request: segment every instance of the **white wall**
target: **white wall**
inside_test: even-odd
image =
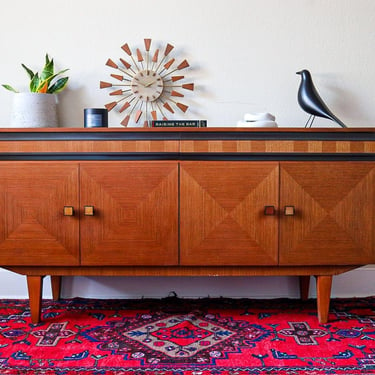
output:
[[[296,96],[299,80],[296,71],[306,67],[311,71],[321,94],[334,112],[350,126],[366,127],[375,125],[375,26],[375,0],[191,0],[184,2],[172,0],[144,1],[114,0],[14,1],[2,0],[0,31],[0,83],[9,83],[21,89],[26,89],[27,77],[20,65],[21,61],[35,70],[43,64],[46,51],[54,58],[59,69],[69,67],[70,85],[59,97],[59,114],[61,127],[82,127],[84,107],[100,107],[111,100],[107,91],[98,89],[100,80],[108,80],[112,70],[104,65],[108,58],[117,59],[124,56],[120,46],[126,42],[135,47],[143,47],[143,38],[152,38],[155,46],[168,42],[175,45],[175,57],[188,59],[192,67],[188,75],[196,84],[196,91],[185,98],[190,106],[188,118],[207,118],[209,126],[232,126],[247,112],[267,111],[276,115],[279,126],[303,126],[308,116],[298,107]],[[297,292],[295,280],[291,278],[269,279],[205,279],[206,289],[202,291],[202,279],[133,279],[67,278],[64,284],[64,296],[135,296],[142,295],[163,296],[170,291],[178,289],[179,293],[192,296],[212,294],[217,295],[295,296]],[[356,271],[336,278],[333,294],[341,296],[353,293],[359,295],[375,294],[375,268],[369,267],[364,272]],[[14,297],[27,296],[23,278],[0,270],[0,296]],[[12,94],[0,88],[0,126],[6,127],[10,119]],[[110,112],[110,126],[118,126],[122,116]],[[328,120],[317,119],[315,126],[332,126]]]
[[[107,91],[98,89],[99,81],[108,79],[113,70],[105,66],[107,58],[127,57],[120,47],[125,41],[135,47],[143,47],[143,38],[153,38],[155,46],[169,42],[175,46],[176,57],[187,58],[192,66],[190,76],[198,86],[196,92],[188,98],[191,105],[189,116],[197,118],[206,118],[211,126],[233,125],[245,112],[266,110],[276,115],[279,126],[302,126],[308,116],[297,106],[296,95],[299,79],[295,72],[303,68],[310,69],[321,94],[335,113],[351,126],[373,126],[375,122],[375,71],[373,67],[375,52],[375,2],[370,0],[191,0],[184,2],[172,0],[144,1],[114,0],[66,0],[62,1],[32,0],[2,0],[0,31],[1,60],[0,83],[10,83],[20,88],[26,88],[27,77],[19,64],[22,62],[37,70],[43,62],[46,51],[55,58],[58,68],[69,67],[71,80],[68,90],[60,96],[60,116],[62,126],[82,126],[83,108],[103,105],[111,100]],[[0,93],[1,125],[6,125],[9,119],[12,95],[1,88]],[[121,117],[111,112],[110,119],[111,125],[118,126]],[[316,124],[329,125],[329,120],[320,120]]]

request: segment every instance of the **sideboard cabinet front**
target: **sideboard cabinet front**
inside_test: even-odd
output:
[[[363,265],[375,262],[375,162],[336,162],[280,162],[281,167],[280,202],[281,215],[280,220],[280,265],[349,265],[354,264]],[[289,213],[284,211],[289,207]]]
[[[180,203],[180,265],[278,265],[278,216],[277,211],[279,195],[279,167],[278,162],[185,161],[181,162]]]
[[[77,163],[54,162],[0,162],[0,265],[79,265],[79,220],[77,215],[64,216],[64,207],[73,207],[77,209],[79,201],[78,180],[79,168]]]
[[[83,212],[81,219],[81,264],[87,266],[99,266],[166,265],[178,265],[178,163],[174,161],[121,161],[119,162],[93,162],[81,163],[80,173],[81,201]],[[88,216],[84,214],[89,206]]]

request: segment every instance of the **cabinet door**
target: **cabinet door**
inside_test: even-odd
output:
[[[191,162],[181,162],[180,211],[180,264],[185,265],[275,265],[278,261],[277,253],[278,241],[278,215],[264,215],[265,206],[274,206],[277,211],[278,204],[278,179],[279,173],[278,162],[257,162],[193,161]]]
[[[75,216],[64,216],[64,206],[73,206],[76,210],[78,206],[78,165],[64,162],[49,163],[43,162],[0,162],[0,265],[79,265],[79,218]]]
[[[283,162],[280,169],[281,181],[280,207],[295,206],[295,216],[280,216],[280,265],[360,265],[374,262],[375,214],[375,163],[371,162]]]
[[[138,161],[128,162],[119,162],[81,163],[80,175],[81,185],[81,206],[94,206],[94,216],[82,216],[81,223],[81,265],[174,265],[178,263],[178,162]]]

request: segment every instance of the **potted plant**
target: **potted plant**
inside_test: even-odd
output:
[[[34,72],[24,64],[21,64],[27,73],[30,79],[29,88],[29,92],[19,92],[11,86],[7,84],[1,85],[6,89],[15,93],[13,105],[13,109],[11,122],[13,127],[54,127],[58,126],[56,107],[56,94],[62,91],[66,86],[69,78],[63,75],[68,69],[61,70],[56,73],[54,71],[54,62],[46,53],[45,60],[45,64],[41,72]]]

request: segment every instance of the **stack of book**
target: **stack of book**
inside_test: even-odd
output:
[[[207,120],[154,120],[150,123],[152,127],[207,127]]]

